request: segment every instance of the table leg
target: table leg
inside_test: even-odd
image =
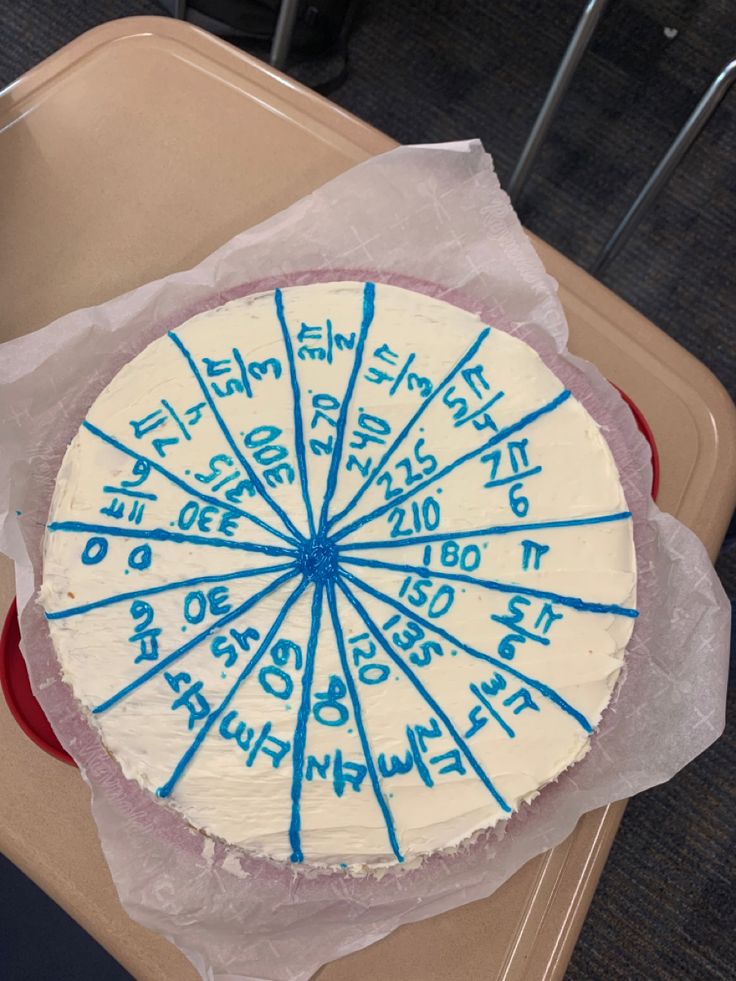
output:
[[[299,4],[299,0],[282,0],[273,39],[270,56],[270,62],[272,66],[282,70],[285,66],[290,47]]]
[[[677,166],[683,158],[736,78],[736,59],[732,59],[716,77],[664,155],[640,193],[599,254],[590,271],[594,274],[599,274],[610,261],[616,256],[666,184]]]
[[[585,51],[608,0],[589,0],[585,8],[555,76],[510,180],[507,189],[512,202],[517,203],[535,159],[582,56]]]

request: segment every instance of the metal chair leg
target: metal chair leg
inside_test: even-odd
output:
[[[572,38],[565,53],[512,175],[507,189],[512,202],[517,203],[539,150],[577,67],[587,47],[608,0],[589,0],[582,14]]]
[[[640,193],[597,257],[591,269],[591,273],[598,274],[616,256],[666,184],[681,161],[736,78],[736,58],[726,65],[714,80],[651,175]]]
[[[270,54],[270,62],[273,67],[284,70],[290,47],[299,4],[299,0],[281,0],[281,3]]]

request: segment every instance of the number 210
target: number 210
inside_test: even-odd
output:
[[[440,519],[440,506],[433,497],[426,497],[420,505],[415,501],[411,501],[411,506],[408,513],[406,508],[398,506],[392,509],[388,515],[388,520],[392,525],[390,537],[395,538],[421,532],[422,530],[433,531],[438,527]],[[405,523],[411,521],[410,526]]]

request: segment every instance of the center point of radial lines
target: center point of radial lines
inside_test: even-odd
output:
[[[298,563],[299,568],[303,575],[310,581],[321,583],[325,583],[333,579],[337,573],[337,548],[334,542],[326,536],[319,534],[304,543],[301,548]]]

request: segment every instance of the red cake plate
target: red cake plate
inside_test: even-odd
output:
[[[26,664],[20,649],[20,632],[17,614],[17,605],[14,597],[6,616],[0,640],[0,684],[9,709],[20,728],[35,744],[55,758],[72,766],[76,765],[72,757],[63,749],[39,703],[32,692]]]
[[[652,482],[651,493],[652,499],[656,501],[658,495],[660,478],[660,465],[658,449],[656,443],[653,433],[644,415],[634,401],[620,388],[616,384],[614,386],[630,409],[637,424],[638,429],[645,438],[650,446],[652,462]]]
[[[14,599],[7,613],[0,639],[0,684],[9,709],[21,729],[35,744],[57,759],[71,765],[76,765],[72,757],[63,749],[31,688],[26,664],[20,650],[20,632],[17,615],[17,605]],[[649,424],[638,406],[619,387],[615,386],[630,409],[642,434],[650,445],[652,459],[652,498],[656,499],[659,487],[659,456],[655,440]]]

